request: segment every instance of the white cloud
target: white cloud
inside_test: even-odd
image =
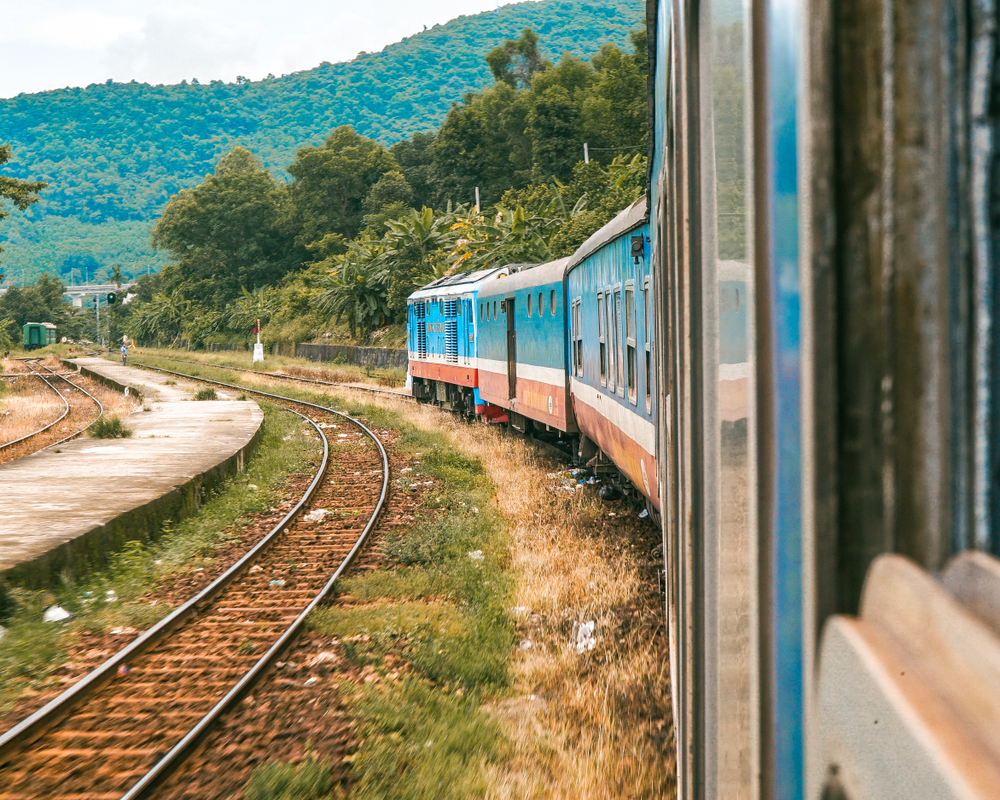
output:
[[[138,17],[104,13],[85,9],[74,9],[63,13],[55,12],[36,18],[22,18],[22,24],[4,25],[3,41],[11,42],[18,41],[70,49],[101,49],[124,34],[137,32],[142,27],[142,19]]]
[[[238,74],[254,79],[312,68],[324,61],[337,62],[353,59],[359,51],[376,51],[391,43],[462,14],[474,14],[508,4],[508,0],[440,0],[424,5],[405,0],[204,0],[197,4],[142,0],[35,0],[4,10],[0,38],[0,97],[105,81],[175,83],[185,79],[233,81]]]

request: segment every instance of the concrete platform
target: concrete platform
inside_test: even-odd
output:
[[[181,518],[197,509],[207,488],[242,469],[261,431],[263,413],[253,401],[238,401],[220,391],[220,401],[193,401],[194,394],[201,386],[183,381],[167,386],[168,377],[91,358],[81,358],[71,362],[95,377],[140,395],[149,411],[136,411],[124,420],[134,431],[132,438],[107,440],[82,438],[60,445],[61,453],[48,449],[0,467],[0,575],[10,583],[35,587],[44,586],[66,569],[71,575],[100,562],[128,540],[156,534],[165,520]]]

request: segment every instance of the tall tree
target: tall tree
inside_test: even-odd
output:
[[[216,171],[195,188],[183,190],[172,198],[153,231],[153,247],[167,249],[177,261],[177,272],[171,273],[173,289],[183,285],[189,299],[209,302],[219,308],[239,296],[243,287],[251,289],[277,282],[295,263],[290,244],[279,225],[283,195],[274,179],[246,148],[236,147],[217,164]]]
[[[37,201],[39,192],[47,187],[47,183],[42,181],[34,182],[21,180],[0,174],[0,200],[7,200],[13,203],[16,208],[23,210]],[[11,159],[12,151],[9,145],[0,144],[0,167]],[[10,212],[0,202],[0,221],[8,217]]]
[[[515,88],[519,86],[530,86],[534,75],[545,63],[538,48],[539,36],[529,28],[525,28],[520,38],[516,40],[509,39],[492,50],[486,57],[486,61],[497,81],[505,83]]]
[[[348,239],[352,238],[361,230],[363,219],[362,202],[385,173],[399,168],[394,158],[383,146],[359,134],[351,126],[340,126],[329,135],[321,146],[299,149],[295,162],[287,170],[296,179],[289,187],[290,202],[290,218],[297,245],[305,247],[331,233],[338,233]]]

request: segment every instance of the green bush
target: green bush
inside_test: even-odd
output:
[[[218,396],[214,388],[208,387],[201,390],[199,390],[195,396],[195,400],[202,401],[217,400]]]
[[[324,762],[310,756],[298,766],[270,761],[256,768],[244,789],[243,796],[248,800],[338,800],[345,796],[341,788],[333,782],[330,767]]]
[[[127,427],[117,415],[109,417],[102,417],[95,421],[89,429],[90,438],[101,439],[126,438],[132,437],[134,431]]]

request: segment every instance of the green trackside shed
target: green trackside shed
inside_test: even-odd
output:
[[[23,345],[26,350],[30,350],[56,343],[57,339],[56,326],[51,323],[40,323],[28,322],[23,327]]]

